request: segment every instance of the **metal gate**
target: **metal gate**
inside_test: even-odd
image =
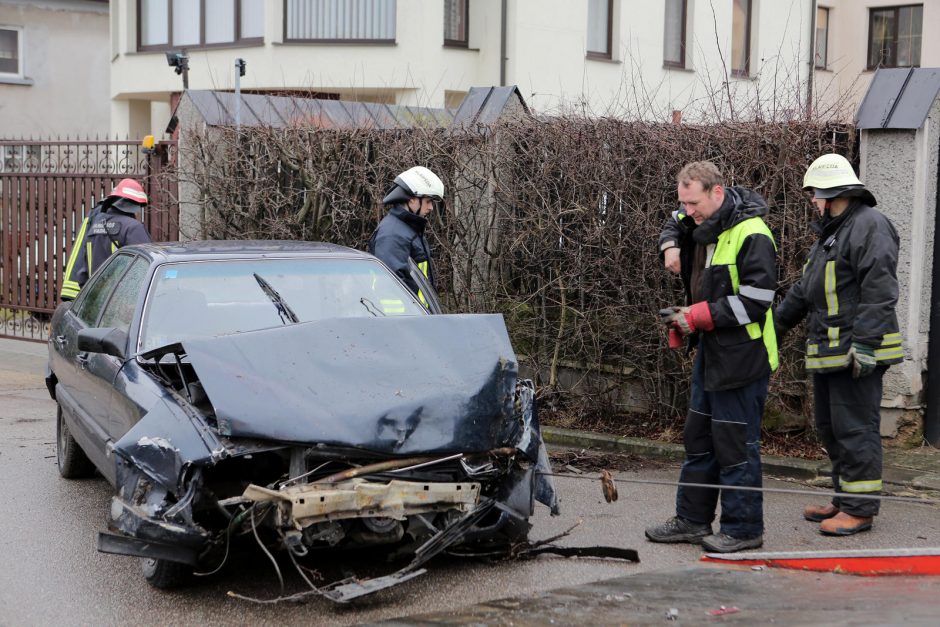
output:
[[[0,141],[0,336],[42,341],[48,338],[47,324],[56,306],[63,273],[76,234],[87,214],[122,178],[132,178],[142,182],[150,201],[142,217],[154,241],[177,241],[179,237],[179,213],[175,172],[176,142],[161,142],[150,152],[133,141],[47,141]]]

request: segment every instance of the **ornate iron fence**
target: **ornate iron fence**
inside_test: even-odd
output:
[[[175,241],[179,239],[178,226],[179,217],[175,178],[172,174],[176,158],[176,142],[161,142],[150,152],[133,141],[67,140],[0,141],[0,336],[43,341],[48,337],[46,326],[58,302],[58,294],[66,262],[78,230],[86,215],[124,177],[141,181],[151,201],[142,217],[155,241]]]

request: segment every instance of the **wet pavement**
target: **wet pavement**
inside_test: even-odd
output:
[[[940,592],[940,577],[858,577],[826,573],[809,573],[740,567],[698,566],[618,578],[521,597],[506,598],[451,612],[407,617],[380,623],[384,625],[431,625],[454,624],[492,625],[565,625],[580,624],[603,625],[644,625],[669,623],[701,624],[712,623],[806,625],[937,625],[937,596]]]
[[[641,563],[543,557],[534,560],[490,563],[443,556],[431,562],[428,574],[346,608],[316,598],[302,604],[255,605],[228,597],[228,591],[269,599],[281,594],[273,568],[255,545],[241,546],[217,575],[199,579],[194,587],[174,593],[154,590],[144,582],[137,559],[97,553],[95,546],[96,533],[104,529],[112,488],[101,478],[79,481],[61,480],[55,466],[55,407],[44,387],[45,346],[0,339],[0,499],[0,617],[0,625],[93,624],[350,624],[424,615],[475,611],[474,607],[500,599],[542,595],[550,591],[641,574],[656,577],[698,564],[701,548],[687,545],[654,545],[643,540],[643,527],[673,514],[674,489],[667,486],[620,484],[620,501],[607,505],[596,479],[558,478],[563,516],[552,518],[539,506],[531,538],[548,538],[582,521],[561,545],[611,545],[639,550]],[[807,498],[799,495],[767,495],[764,502],[767,525],[764,550],[826,550],[845,548],[940,547],[940,507],[906,503],[887,503],[872,533],[844,539],[822,537],[799,514]],[[392,565],[368,566],[375,554],[320,556],[307,565],[330,577],[337,573],[392,572]],[[851,596],[867,594],[854,579],[843,577],[832,583],[814,573],[811,581],[821,581],[849,607]],[[614,473],[617,478],[676,480],[677,469],[640,467]],[[280,562],[289,593],[303,591],[302,583],[286,560]],[[652,605],[636,618],[660,616]],[[768,480],[767,486],[801,487],[797,484]],[[613,622],[635,622],[632,614],[624,613]],[[715,579],[717,588],[733,579]],[[683,589],[697,589],[698,578]],[[699,610],[690,605],[688,616]]]

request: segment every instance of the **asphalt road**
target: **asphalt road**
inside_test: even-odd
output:
[[[264,598],[278,597],[280,590],[272,567],[254,546],[239,551],[218,575],[203,579],[186,591],[162,592],[150,588],[143,579],[136,559],[97,553],[95,546],[96,533],[104,529],[111,488],[102,478],[70,482],[59,477],[55,465],[55,407],[44,387],[45,346],[0,339],[0,531],[0,625],[91,624],[348,624],[454,610],[498,598],[512,597],[648,571],[678,568],[695,564],[702,550],[688,545],[653,545],[644,540],[643,527],[673,514],[674,489],[667,486],[620,484],[620,500],[613,504],[604,503],[597,481],[558,478],[563,514],[552,519],[542,507],[534,520],[533,539],[547,538],[583,521],[562,543],[572,545],[610,545],[638,549],[642,563],[540,557],[536,560],[493,563],[442,557],[431,562],[428,574],[357,604],[341,608],[318,598],[302,603],[259,605],[231,598],[228,591]],[[765,550],[795,550],[940,546],[940,517],[935,506],[887,503],[873,533],[845,539],[824,538],[799,516],[806,498],[795,495],[767,495],[765,502]],[[349,560],[332,557],[322,570],[362,572],[372,555]],[[676,468],[654,468],[616,474],[619,478],[676,479]],[[303,590],[298,576],[287,576],[288,593]],[[792,484],[767,480],[769,486],[796,487]]]

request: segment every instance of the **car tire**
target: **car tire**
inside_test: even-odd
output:
[[[71,434],[63,417],[61,406],[57,406],[57,423],[56,456],[58,469],[61,477],[68,479],[90,478],[96,472],[93,464]]]
[[[141,563],[144,576],[147,582],[155,588],[164,590],[182,587],[186,585],[191,581],[193,574],[193,569],[190,565],[154,558],[142,558]]]

